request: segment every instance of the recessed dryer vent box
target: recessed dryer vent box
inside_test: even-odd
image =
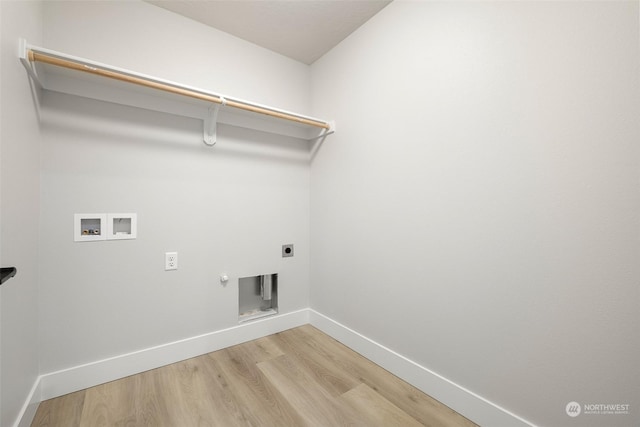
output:
[[[278,313],[278,274],[266,274],[258,276],[239,278],[239,321],[240,323],[273,315]]]
[[[106,219],[106,214],[74,214],[74,241],[78,242],[91,241],[106,240],[106,236],[105,229],[107,220]]]
[[[131,239],[135,239],[137,235],[137,214],[133,213],[125,213],[121,214],[107,214],[107,231],[106,238],[110,240]]]

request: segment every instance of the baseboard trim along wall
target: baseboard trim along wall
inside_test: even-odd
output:
[[[41,387],[41,400],[45,400],[152,369],[204,354],[306,324],[308,323],[308,309],[302,309],[297,311],[261,319],[213,332],[149,348],[126,354],[78,366],[42,375],[40,379]]]
[[[30,427],[31,424],[34,418],[39,404],[41,400],[40,380],[41,376],[36,379],[36,380],[30,391],[20,412],[17,420],[14,427]]]
[[[484,426],[536,427],[533,424],[436,373],[387,348],[380,344],[314,310],[309,309],[309,323],[320,330],[427,394],[478,424]]]
[[[28,427],[33,419],[39,402],[45,400],[204,354],[272,334],[309,323],[399,377],[480,425],[494,426],[535,427],[533,424],[455,383],[441,376],[328,317],[312,309],[304,309],[258,320],[221,330],[110,358],[97,361],[42,375],[38,378],[25,402],[19,418],[14,427]]]

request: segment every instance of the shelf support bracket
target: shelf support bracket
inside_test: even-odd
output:
[[[29,59],[29,48],[26,39],[21,38],[19,41],[19,58],[21,62],[25,68],[31,79],[39,88],[43,87],[36,72]]]
[[[204,122],[203,139],[205,144],[209,146],[214,146],[217,141],[217,128],[218,114],[221,106],[225,106],[227,102],[224,97],[220,96],[220,103],[213,103],[208,109],[208,115],[204,118]]]
[[[324,140],[325,137],[334,133],[335,133],[335,122],[332,121],[327,124],[329,124],[329,128],[324,130],[318,135],[314,137],[308,139],[306,140],[310,142],[318,140]]]
[[[204,120],[203,138],[205,145],[210,146],[214,146],[217,141],[217,123],[218,113],[220,108],[220,104],[212,104],[208,109],[208,113]]]

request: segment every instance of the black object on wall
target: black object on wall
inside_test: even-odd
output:
[[[0,271],[0,284],[2,284],[9,279],[15,276],[18,270],[14,267],[8,267],[6,268],[1,268]]]

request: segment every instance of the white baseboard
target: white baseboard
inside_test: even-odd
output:
[[[22,409],[20,417],[14,427],[26,427],[30,425],[40,401],[52,398],[207,353],[279,332],[309,323],[426,393],[480,425],[487,426],[535,427],[533,424],[455,383],[312,309],[302,309],[294,312],[265,318],[217,331],[62,370],[41,375],[34,385]]]
[[[41,381],[40,383],[41,376],[38,376],[28,395],[15,423],[14,427],[30,427],[31,424],[34,418],[39,404],[41,400],[41,389],[40,391]]]
[[[476,423],[483,426],[535,427],[533,424],[436,373],[393,351],[349,328],[309,308],[309,320],[312,325],[407,382]]]
[[[45,400],[159,367],[279,332],[308,323],[308,308],[297,311],[261,319],[225,329],[125,354],[54,372],[41,375],[40,380],[41,400]]]

